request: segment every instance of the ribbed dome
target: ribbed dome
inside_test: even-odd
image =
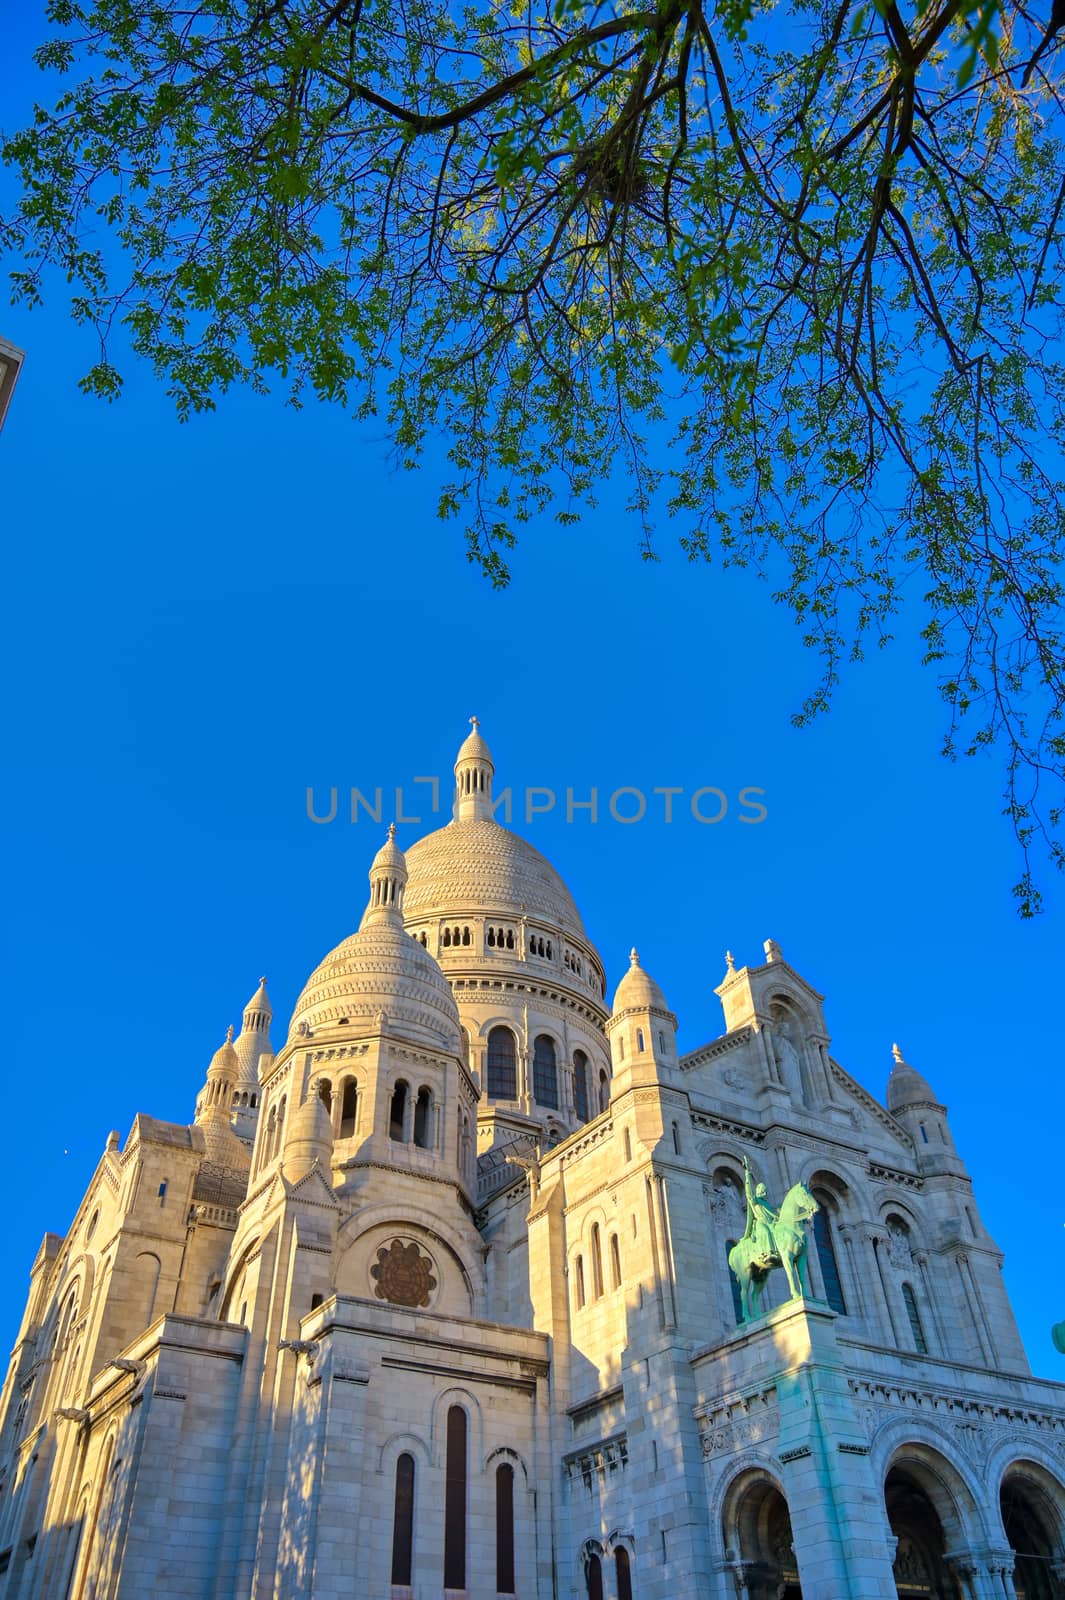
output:
[[[410,846],[406,854],[409,875],[403,912],[408,923],[429,915],[447,915],[454,911],[481,911],[517,915],[524,913],[584,937],[583,923],[571,895],[555,869],[530,843],[494,822],[480,817],[454,821]]]
[[[895,1044],[893,1051],[895,1063],[889,1077],[886,1098],[887,1108],[891,1113],[919,1104],[938,1104],[938,1099],[927,1080],[914,1068],[903,1059],[899,1047]]]
[[[386,1013],[388,1030],[415,1041],[458,1054],[460,1047],[460,1027],[457,1009],[446,979],[433,957],[395,922],[374,922],[348,937],[328,954],[308,980],[294,1010],[289,1035],[296,1033],[301,1023],[313,1030],[337,1026],[346,1021],[369,1032],[380,1012]]]
[[[630,967],[617,987],[612,1008],[615,1015],[627,1009],[654,1009],[669,1013],[669,1007],[663,992],[658,984],[640,965],[637,950],[630,951]]]

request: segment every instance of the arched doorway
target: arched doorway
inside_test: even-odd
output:
[[[741,1582],[744,1600],[802,1600],[788,1504],[780,1488],[766,1473],[755,1473],[740,1479],[729,1493],[725,1510],[725,1545],[730,1554],[735,1577]]]
[[[944,1558],[946,1543],[943,1522],[934,1501],[941,1496],[930,1491],[926,1474],[914,1463],[902,1461],[889,1470],[885,1484],[885,1502],[891,1530],[897,1541],[894,1565],[894,1577],[899,1600],[961,1600],[961,1591]]]
[[[1065,1584],[1061,1576],[1065,1561],[1061,1538],[1061,1487],[1034,1465],[1019,1463],[1006,1471],[1000,1490],[1000,1507],[1004,1531],[1015,1556],[1013,1583],[1018,1600],[1065,1600]]]

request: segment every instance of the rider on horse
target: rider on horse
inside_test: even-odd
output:
[[[751,1239],[751,1259],[766,1267],[778,1261],[770,1225],[778,1223],[778,1214],[768,1202],[766,1187],[763,1181],[754,1186],[748,1159],[744,1156],[744,1179],[747,1208],[747,1221],[744,1239]]]

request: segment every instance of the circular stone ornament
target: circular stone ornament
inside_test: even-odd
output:
[[[370,1275],[374,1282],[374,1293],[377,1298],[399,1305],[420,1308],[427,1307],[438,1282],[434,1274],[435,1262],[413,1241],[396,1238],[378,1249],[376,1263],[370,1267]]]

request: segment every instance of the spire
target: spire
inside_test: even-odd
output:
[[[273,1012],[266,985],[266,977],[261,977],[256,991],[244,1008],[241,1029],[234,1046],[239,1064],[238,1082],[241,1088],[257,1088],[260,1058],[273,1052],[270,1037],[270,1026]]]
[[[490,751],[479,731],[479,718],[470,717],[471,731],[459,749],[454,769],[456,786],[453,816],[456,820],[493,819],[492,800],[492,781],[494,769]]]
[[[404,853],[396,843],[396,825],[391,822],[386,841],[376,854],[370,868],[369,879],[371,888],[370,899],[362,918],[360,929],[375,924],[387,923],[402,929],[403,898],[408,876]]]

